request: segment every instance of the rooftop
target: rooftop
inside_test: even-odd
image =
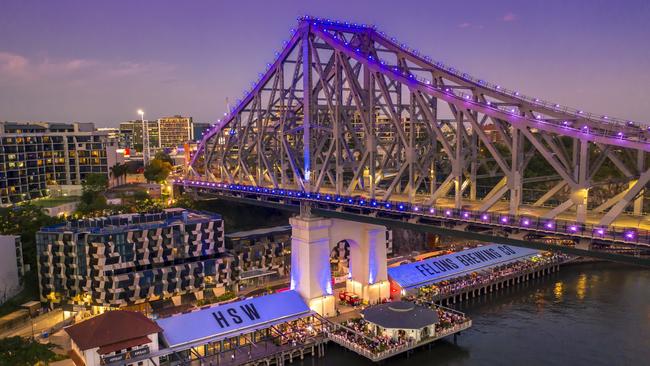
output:
[[[291,232],[291,225],[285,225],[283,226],[279,226],[257,229],[254,230],[242,231],[226,234],[225,237],[232,240],[244,239],[253,237],[257,237],[270,234],[279,233]]]
[[[74,325],[64,328],[64,329],[79,348],[81,350],[86,350],[99,347],[105,350],[111,349],[116,350],[115,347],[131,344],[127,347],[134,346],[133,342],[137,341],[141,343],[147,335],[159,333],[163,330],[154,322],[141,313],[137,312],[121,310],[107,312]]]
[[[153,213],[142,213],[114,215],[105,217],[67,221],[63,223],[41,228],[40,232],[90,232],[94,234],[108,234],[133,230],[151,229],[155,228],[168,226],[178,222],[183,222],[186,224],[192,224],[222,219],[220,215],[213,213],[183,209],[184,208],[172,208]]]
[[[262,329],[267,328],[273,325],[310,315],[311,311],[297,292],[292,290],[213,306],[209,306],[193,311],[164,318],[157,319],[158,325],[163,328],[163,335],[169,347],[177,347],[188,348],[196,345]]]
[[[427,307],[419,306],[411,302],[397,301],[377,305],[366,308],[361,313],[365,320],[385,328],[396,329],[420,329],[430,325],[438,323],[439,319],[436,311]]]
[[[513,262],[539,254],[539,251],[532,249],[500,244],[490,244],[450,254],[429,258],[424,260],[388,268],[388,276],[403,288],[416,288],[474,272]]]

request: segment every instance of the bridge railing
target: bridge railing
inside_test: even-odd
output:
[[[408,214],[430,220],[436,220],[493,226],[551,234],[558,234],[580,238],[601,240],[605,241],[650,246],[650,232],[636,228],[625,228],[617,226],[604,226],[559,219],[546,219],[533,216],[504,214],[432,205],[421,205],[398,201],[390,200],[385,201],[367,198],[362,196],[347,196],[322,193],[311,193],[298,190],[272,188],[186,179],[179,179],[174,181],[176,185],[254,195],[275,197],[279,199],[309,201],[319,204],[370,210],[391,214]]]

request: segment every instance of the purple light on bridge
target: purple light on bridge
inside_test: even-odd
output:
[[[546,223],[545,226],[548,229],[554,229],[555,225],[554,222],[550,221]]]
[[[470,214],[467,212],[463,212],[462,217],[466,219],[470,217]]]
[[[509,222],[509,218],[506,216],[502,216],[500,220],[503,224],[504,222],[504,224]]]
[[[636,236],[634,231],[627,231],[625,234],[625,238],[629,240],[633,240],[635,237]]]
[[[525,218],[525,219],[522,220],[522,225],[525,226],[529,226],[530,224],[530,220]]]
[[[420,208],[419,210],[419,207],[416,206],[412,209],[416,212],[419,212]]]
[[[569,231],[571,232],[575,232],[574,233],[578,231],[578,227],[576,225],[572,225],[569,227]]]
[[[597,235],[602,236],[604,236],[605,232],[605,229],[601,228],[598,228],[595,230]]]
[[[452,215],[452,211],[450,210],[445,210],[445,216],[450,216]]]
[[[481,219],[484,221],[489,221],[489,217],[490,218],[488,214],[485,213],[481,215]]]

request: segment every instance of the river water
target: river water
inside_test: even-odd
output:
[[[425,365],[591,365],[650,365],[650,270],[611,263],[591,263],[566,265],[558,273],[478,298],[460,305],[458,309],[467,313],[473,320],[473,327],[458,337],[457,345],[453,343],[453,337],[434,343],[431,349],[418,349],[408,358],[402,355],[387,360],[385,364],[406,366]],[[352,365],[369,365],[373,363],[336,345],[330,344],[327,349],[326,357],[321,359],[304,359],[303,365],[343,366]]]

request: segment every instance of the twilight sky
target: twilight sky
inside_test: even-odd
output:
[[[192,115],[197,122],[212,122],[225,111],[225,98],[236,100],[288,37],[297,17],[303,14],[377,25],[380,29],[437,60],[441,60],[475,76],[518,90],[525,94],[590,111],[650,123],[650,0],[508,0],[474,1],[401,0],[397,1],[363,0],[298,1],[280,0],[194,0],[182,1],[160,0],[55,0],[3,0],[0,4],[0,120],[30,120],[95,122],[99,126],[116,126],[120,121],[137,118],[136,109],[144,108],[149,119],[172,114]]]

